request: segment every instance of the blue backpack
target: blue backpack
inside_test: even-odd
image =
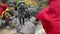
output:
[[[24,13],[22,12],[25,11],[24,6],[23,8],[22,6],[18,8],[18,12],[20,13]]]
[[[18,11],[19,13],[23,13],[23,10],[19,8]]]

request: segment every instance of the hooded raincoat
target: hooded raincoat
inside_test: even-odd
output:
[[[43,27],[45,30],[46,34],[60,34],[60,0],[48,0],[48,3],[49,5],[36,15],[36,19],[39,20],[43,21],[42,22]]]

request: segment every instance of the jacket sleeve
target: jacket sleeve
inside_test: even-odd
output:
[[[36,16],[36,20],[43,20],[43,17],[46,12],[47,10],[48,12],[48,7],[45,8],[39,12]]]

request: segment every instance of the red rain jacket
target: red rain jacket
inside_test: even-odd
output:
[[[9,6],[6,4],[2,4],[0,8],[0,15],[2,15],[3,11]]]
[[[49,3],[48,7],[47,7],[37,14],[36,17],[37,20],[41,20],[42,22],[43,27],[45,30],[46,34],[60,34],[60,0],[48,0],[49,2]]]

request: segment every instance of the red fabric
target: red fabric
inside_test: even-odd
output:
[[[0,8],[0,15],[2,15],[2,13],[4,10],[1,6]]]
[[[9,6],[6,4],[2,4],[0,8],[0,15],[2,15],[2,12],[5,11],[3,10]]]
[[[40,12],[36,15],[36,19],[43,21],[42,22],[43,27],[45,30],[46,34],[60,34],[60,0],[50,0],[49,3],[50,3],[48,7],[47,7]],[[50,1],[51,1],[52,2],[50,2]]]
[[[6,4],[2,4],[3,9],[4,8],[7,8],[9,6]]]

